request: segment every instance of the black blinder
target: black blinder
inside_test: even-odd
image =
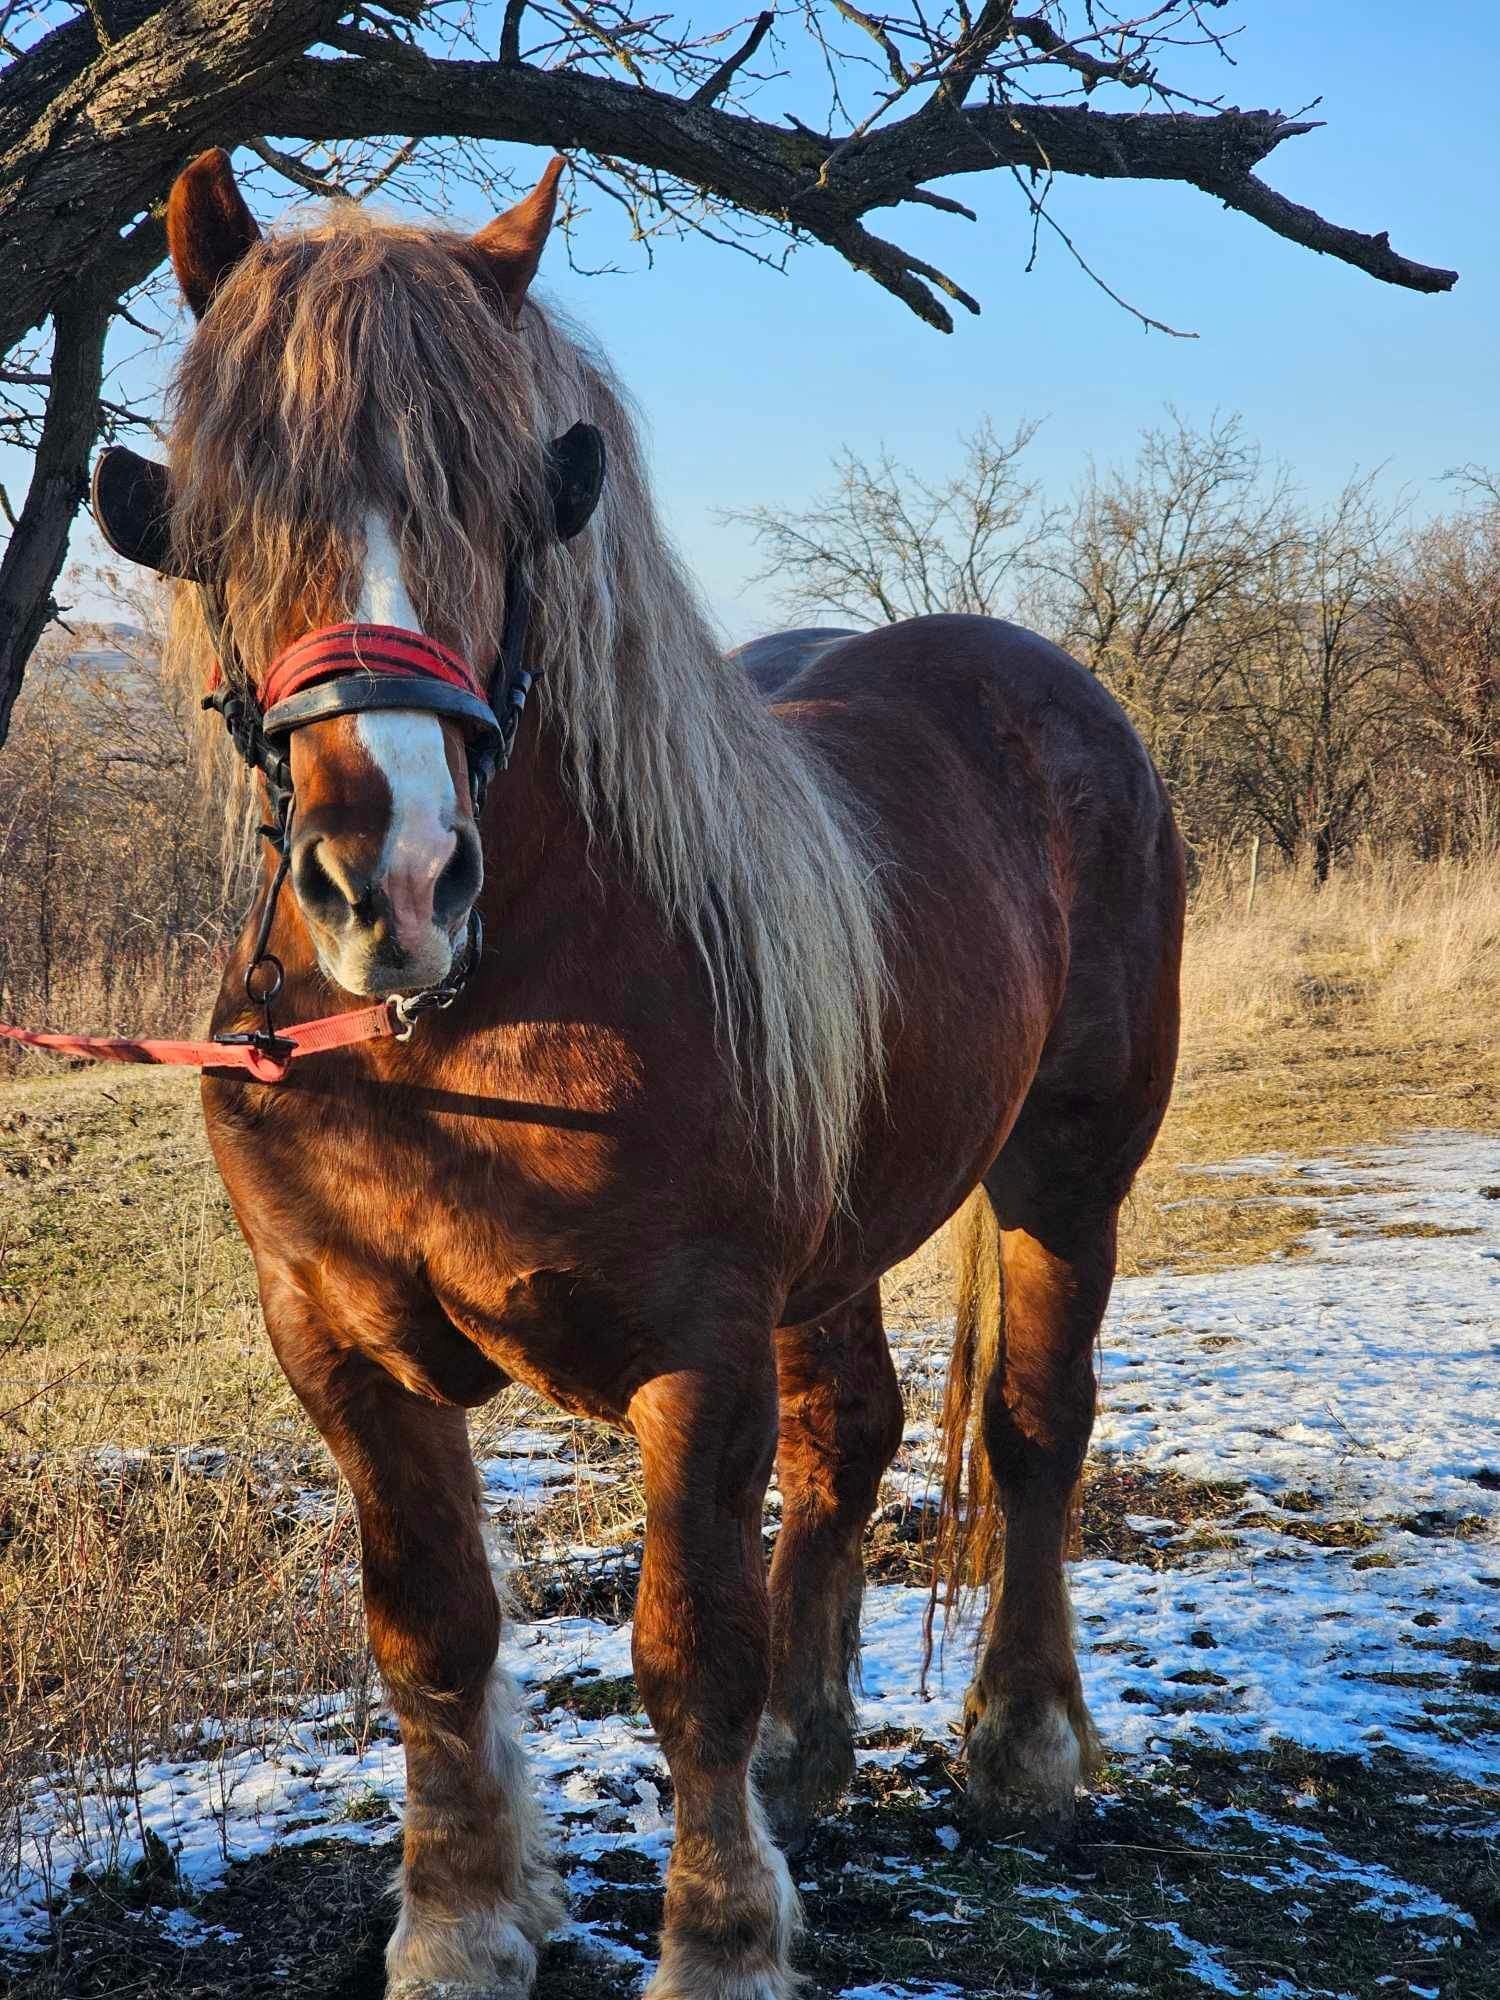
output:
[[[606,473],[606,454],[603,433],[593,425],[580,421],[550,444],[547,457],[547,477],[553,505],[555,531],[559,541],[570,541],[584,528],[598,504]]]
[[[169,468],[122,446],[109,446],[96,459],[91,486],[91,511],[106,542],[119,556],[168,576],[187,576],[188,566],[174,563],[170,533],[171,482]]]

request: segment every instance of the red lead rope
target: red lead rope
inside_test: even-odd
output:
[[[297,1058],[370,1040],[403,1036],[409,1031],[389,1001],[378,1005],[276,1030],[275,1040],[287,1048],[285,1056],[273,1055],[249,1042],[139,1040],[49,1033],[0,1024],[0,1037],[23,1045],[94,1060],[246,1071],[263,1084],[283,1082]]]

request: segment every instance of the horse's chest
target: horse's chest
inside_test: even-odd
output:
[[[498,1281],[567,1244],[614,1179],[609,1147],[594,1136],[530,1126],[513,1103],[497,1114],[498,1128],[475,1132],[473,1115],[410,1107],[406,1116],[355,1115],[321,1120],[308,1130],[288,1121],[254,1138],[236,1134],[217,1149],[252,1247],[267,1238],[317,1259],[348,1259],[367,1270],[449,1267],[488,1271]]]
[[[425,1301],[519,1372],[523,1350],[567,1374],[576,1373],[571,1357],[597,1343],[596,1318],[609,1309],[580,1306],[578,1274],[612,1269],[640,1273],[681,1262],[679,1246],[702,1235],[716,1177],[711,1156],[716,1120],[652,1118],[639,1063],[619,1038],[575,1029],[565,1049],[539,1031],[520,1049],[491,1046],[484,1062],[449,1059],[437,1070],[391,1063],[388,1074],[335,1092],[301,1084],[273,1093],[213,1085],[207,1099],[210,1138],[256,1260],[296,1267],[299,1283],[363,1299],[387,1326]],[[538,1274],[563,1274],[541,1311],[533,1285]]]

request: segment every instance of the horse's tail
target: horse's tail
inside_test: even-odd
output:
[[[942,1601],[947,1625],[967,1592],[994,1575],[1003,1533],[1003,1517],[982,1434],[984,1388],[1001,1363],[1004,1341],[1004,1313],[1000,1231],[992,1199],[981,1183],[951,1223],[956,1257],[956,1332],[945,1395],[942,1423],[943,1452],[931,1589],[925,1623],[925,1667],[930,1663],[936,1607]]]

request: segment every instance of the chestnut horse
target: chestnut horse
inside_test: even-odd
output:
[[[634,1435],[642,1454],[648,1519],[632,1640],[637,1683],[672,1772],[676,1819],[654,2000],[783,2000],[798,1904],[780,1848],[850,1776],[863,1528],[902,1433],[902,1405],[882,1326],[878,1279],[968,1201],[960,1380],[949,1404],[950,1464],[961,1464],[973,1393],[977,1502],[949,1540],[987,1547],[991,1498],[1006,1529],[969,1703],[972,1789],[1070,1799],[1094,1755],[1062,1574],[1068,1521],[1095,1408],[1093,1349],[1113,1276],[1118,1209],[1161,1123],[1174,1071],[1184,861],[1161,782],[1120,710],[1086,671],[1041,638],[991,619],[929,616],[858,636],[799,635],[753,674],[726,664],[659,528],[628,409],[601,359],[527,293],[552,220],[559,161],[526,201],[473,237],[372,219],[348,205],[262,237],[217,152],[180,177],[168,211],[172,262],[199,320],[174,390],[170,532],[179,567],[212,577],[224,632],[252,685],[307,634],[395,629],[451,663],[493,660],[523,563],[540,691],[517,729],[514,761],[475,811],[471,717],[420,704],[321,714],[285,738],[290,883],[269,938],[285,968],[284,1019],[450,981],[475,909],[487,940],[456,999],[412,1032],[301,1063],[282,1085],[209,1074],[203,1091],[211,1142],[252,1254],[274,1351],[355,1495],[371,1644],[403,1734],[408,1779],[401,1912],[387,1955],[390,1995],[524,1995],[558,1902],[520,1756],[465,1415],[513,1380]],[[610,466],[597,512],[571,542],[543,533],[549,439],[580,421],[602,433]],[[252,920],[225,981],[215,1028],[248,1030]],[[175,618],[178,661],[206,675],[214,646],[188,587]],[[774,1461],[785,1502],[768,1588],[761,1511]]]

